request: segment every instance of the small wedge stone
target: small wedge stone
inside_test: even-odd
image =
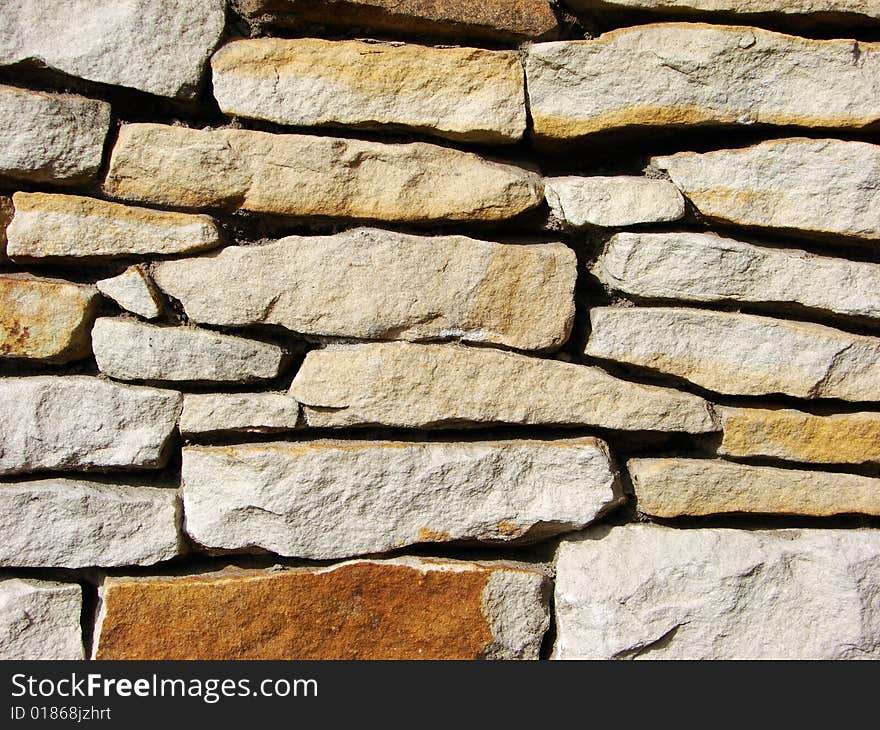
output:
[[[249,433],[268,433],[295,430],[299,425],[299,404],[287,394],[270,392],[226,393],[186,394],[179,424],[181,434],[185,436],[238,432]]]
[[[81,627],[82,589],[78,584],[29,579],[12,578],[0,580],[0,660],[82,660],[84,656]]]
[[[159,316],[162,310],[161,298],[144,267],[139,265],[128,267],[121,275],[101,280],[96,283],[98,290],[105,296],[116,302],[119,306],[127,311],[137,314],[147,319],[153,319]]]

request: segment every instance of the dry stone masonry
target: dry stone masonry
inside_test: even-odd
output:
[[[0,35],[0,659],[350,659],[880,659],[880,5],[874,0],[228,0],[60,0],[47,9],[27,0],[7,0]]]

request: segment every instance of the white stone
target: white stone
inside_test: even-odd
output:
[[[11,578],[0,581],[0,660],[84,660],[81,623],[82,589],[77,584],[28,579]]]
[[[147,319],[153,319],[159,316],[162,310],[162,301],[149,276],[143,266],[137,265],[128,268],[120,275],[98,281],[95,285],[102,294],[116,302],[122,309],[139,315]]]
[[[251,393],[225,393],[185,394],[179,426],[182,435],[201,435],[228,432],[267,433],[294,430],[299,426],[299,404],[286,393],[255,392]]]

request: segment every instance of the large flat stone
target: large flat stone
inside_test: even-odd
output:
[[[474,154],[424,143],[389,144],[353,139],[270,133],[235,129],[201,130],[155,124],[129,124],[122,127],[111,158],[105,189],[110,195],[129,200],[188,208],[238,209],[297,217],[346,218],[414,222],[441,221],[491,221],[507,219],[539,205],[543,200],[543,183],[537,174],[514,166],[486,160]]]
[[[181,407],[181,395],[175,392],[144,387],[126,386],[87,376],[0,378],[0,474],[13,474],[51,470],[75,470],[157,468],[164,466],[168,456],[166,447],[174,430]]]
[[[786,16],[799,16],[801,20],[814,18],[818,22],[843,21],[847,23],[859,23],[868,18],[880,19],[880,2],[876,0],[810,0],[806,2],[792,2],[788,0],[565,0],[565,4],[577,11],[610,10],[614,9],[655,11],[666,16],[710,13],[755,15],[771,17],[778,21]]]
[[[82,589],[77,584],[28,579],[11,578],[0,581],[0,660],[83,660],[84,654],[80,618],[82,607]]]
[[[624,430],[678,431],[700,433],[718,430],[710,405],[701,398],[669,389],[643,385],[614,378],[601,369],[484,348],[473,348],[451,345],[416,345],[403,342],[347,346],[334,346],[309,352],[289,391],[301,404],[309,426],[332,427],[378,425],[414,428],[425,428],[505,423],[522,424],[587,425]]]
[[[666,518],[732,513],[777,514],[828,516],[843,514],[862,514],[880,516],[880,479],[850,474],[809,471],[734,463],[717,459],[659,458],[641,458],[628,461],[627,467],[633,482],[639,510],[651,516]]]
[[[354,561],[321,568],[247,572],[231,569],[219,573],[181,577],[107,578],[102,587],[94,655],[98,659],[264,659],[287,660],[336,659],[537,659],[543,635],[548,627],[547,578],[538,572],[511,564],[461,562],[437,559],[400,558],[392,560]]]
[[[230,326],[274,324],[299,333],[352,338],[422,340],[456,337],[466,341],[490,342],[521,349],[548,350],[565,343],[572,327],[577,264],[574,252],[563,244],[505,245],[459,236],[418,236],[374,229],[356,229],[330,236],[293,236],[262,246],[227,247],[215,255],[161,263],[154,270],[155,280],[162,289],[181,302],[190,320],[206,324]]]
[[[253,392],[249,393],[189,393],[184,396],[184,405],[180,418],[179,427],[182,435],[206,435],[237,432],[250,433],[269,433],[295,430],[299,425],[299,404],[287,394],[272,392]]]
[[[455,443],[327,440],[184,448],[182,479],[187,532],[194,541],[207,547],[233,550],[256,547],[281,555],[318,559],[340,558],[387,551],[416,543],[462,541],[503,542],[519,539],[536,540],[587,525],[623,501],[606,443],[593,438],[509,441]]]
[[[752,315],[667,307],[641,308],[600,307],[591,310],[592,331],[585,352],[591,356],[635,365],[682,378],[709,390],[733,395],[760,395],[783,394],[801,398],[836,398],[851,401],[880,401],[880,338],[856,335],[821,325]]]
[[[220,244],[220,234],[214,220],[206,215],[176,213],[126,205],[81,196],[18,192],[13,196],[15,214],[7,231],[9,256],[23,259],[55,257],[114,257],[136,255],[165,255],[201,251]]]
[[[862,318],[880,318],[880,265],[850,261],[793,250],[757,246],[709,233],[626,233],[613,235],[591,272],[610,289],[640,298],[670,299],[694,302],[736,302],[771,305],[783,305]]]
[[[126,318],[105,317],[97,319],[92,331],[92,346],[99,369],[102,373],[119,380],[183,382],[209,381],[245,383],[271,379],[279,375],[285,357],[280,347],[254,340],[186,326],[157,326]]]
[[[3,141],[0,151],[0,175],[28,181],[70,184],[83,182],[95,176],[101,163],[104,143],[110,127],[110,105],[104,102],[70,94],[58,94],[30,91],[0,84],[0,137]]]
[[[148,565],[172,558],[181,552],[178,524],[178,498],[176,489],[145,487],[61,478],[0,483],[0,528],[5,536],[0,549],[0,567],[54,567],[73,568]]]
[[[665,171],[705,218],[736,225],[780,229],[822,236],[842,236],[855,239],[875,240],[880,235],[880,146],[863,142],[822,139],[790,138],[766,141],[746,148],[703,153],[687,152],[652,159],[654,164]]]
[[[481,143],[513,143],[522,138],[526,128],[524,73],[517,54],[511,51],[491,51],[469,48],[435,48],[419,45],[313,39],[258,38],[231,42],[212,57],[213,92],[225,114],[296,126],[335,125],[372,129],[400,129],[428,133],[459,141]]]
[[[0,359],[11,358],[61,363],[83,358],[90,354],[90,329],[97,307],[97,289],[93,286],[73,283],[57,279],[38,278],[26,275],[2,274],[0,278]]]
[[[808,529],[790,530],[676,529],[650,525],[628,525],[619,527],[590,529],[580,541],[563,542],[558,551],[555,606],[558,634],[553,655],[558,659],[863,659],[880,657],[880,615],[875,609],[880,580],[880,531]]]

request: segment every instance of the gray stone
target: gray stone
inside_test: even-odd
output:
[[[268,433],[295,430],[299,425],[299,404],[287,394],[270,392],[253,392],[249,393],[225,393],[185,394],[179,426],[182,435],[201,435],[233,432],[256,433]]]
[[[159,316],[162,310],[162,301],[147,272],[143,266],[135,265],[126,269],[122,274],[96,282],[97,289],[105,296],[116,302],[119,306],[127,311],[137,314],[147,319],[153,319]]]
[[[82,607],[82,590],[79,585],[30,579],[11,578],[0,581],[0,660],[82,660],[84,656],[80,618]]]

